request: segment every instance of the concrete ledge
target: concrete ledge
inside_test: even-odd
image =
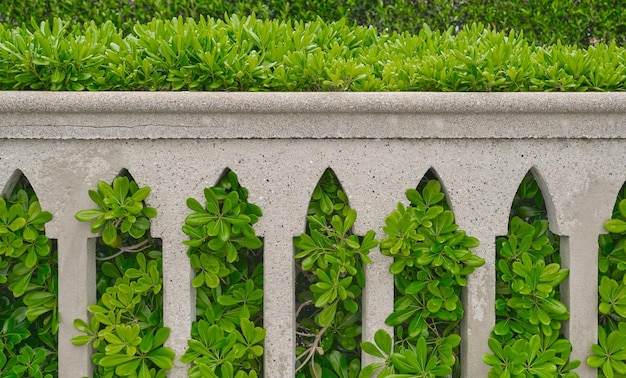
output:
[[[589,139],[626,138],[626,93],[323,93],[307,93],[115,92],[0,92],[0,138],[39,139],[160,139],[204,139],[363,138],[367,139],[478,138],[584,138]],[[254,124],[246,121],[251,117],[255,118]]]

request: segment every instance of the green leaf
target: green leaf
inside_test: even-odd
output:
[[[170,332],[170,328],[168,327],[162,327],[157,330],[153,339],[153,346],[155,347],[163,345],[168,338],[169,338]]]
[[[378,347],[383,353],[387,355],[391,355],[392,351],[392,341],[391,337],[386,331],[382,330],[379,330],[375,333],[374,338],[375,342]]]
[[[47,223],[53,219],[53,215],[50,212],[46,211],[42,211],[38,213],[33,217],[29,218],[29,223],[31,223],[37,225],[43,224]]]
[[[129,356],[121,354],[114,354],[105,356],[100,360],[98,364],[106,368],[111,367],[115,367],[135,360],[138,362],[139,360],[137,356]]]
[[[87,333],[91,333],[91,330],[89,326],[84,320],[80,319],[75,319],[73,323],[74,327],[78,330]]]
[[[135,202],[140,202],[146,199],[150,193],[150,188],[148,185],[137,190],[131,197]]]
[[[343,234],[347,234],[352,228],[356,219],[357,215],[357,214],[356,210],[350,209],[345,217],[343,221],[343,228],[344,229],[340,230]]]
[[[15,219],[8,225],[8,228],[12,231],[16,231],[22,229],[26,224],[26,219],[23,218],[23,217],[19,217]]]
[[[117,238],[117,231],[112,221],[109,221],[105,223],[104,229],[102,233],[102,239],[105,244],[109,245],[113,245],[113,244]]]
[[[102,209],[107,208],[106,204],[104,202],[102,197],[99,192],[93,190],[89,190],[88,193],[89,196],[92,200],[97,205]]]
[[[37,254],[34,248],[29,248],[25,258],[24,260],[25,266],[31,268],[35,266],[37,262]]]
[[[151,332],[149,332],[143,336],[140,344],[139,345],[139,349],[142,353],[146,353],[153,349],[153,336]]]
[[[384,366],[384,364],[382,363],[373,363],[364,367],[359,374],[359,378],[369,378],[373,376],[377,370],[378,370]],[[382,378],[383,376],[379,374],[380,377]]]
[[[316,321],[318,325],[322,327],[327,327],[331,325],[334,319],[337,307],[337,300],[323,309],[317,316]]]
[[[358,306],[357,302],[356,302],[353,300],[347,299],[343,301],[343,305],[346,310],[353,314],[357,312],[359,307]]]
[[[20,83],[30,83],[37,80],[39,78],[33,74],[27,73],[21,73],[17,75],[16,74],[15,79]]]
[[[94,339],[94,337],[86,335],[77,335],[73,337],[70,340],[73,345],[79,346],[84,345],[91,343]]]
[[[204,207],[196,200],[192,198],[188,198],[186,203],[188,208],[198,213],[204,213],[205,211]]]
[[[157,215],[157,211],[155,208],[151,207],[144,207],[142,211],[142,214],[148,218],[155,218]]]
[[[240,299],[237,299],[231,296],[222,295],[217,298],[217,302],[222,305],[225,306],[231,306],[236,305],[242,302]]]
[[[606,230],[612,233],[621,234],[626,232],[626,222],[622,220],[618,219],[612,219],[605,222],[604,226]]]
[[[362,342],[361,345],[362,350],[366,353],[373,356],[381,358],[386,358],[383,354],[373,343],[369,342]]]
[[[113,191],[114,197],[118,200],[120,204],[124,202],[124,200],[127,196],[130,188],[129,181],[128,177],[124,176],[119,176],[114,179],[113,184]]]
[[[200,213],[193,213],[195,214],[191,214],[185,219],[185,223],[190,226],[194,227],[198,226],[202,226],[206,224],[215,220],[216,216],[212,214]],[[211,236],[214,236],[218,233],[212,233]]]
[[[171,348],[165,347],[155,349],[148,354],[148,359],[160,368],[163,369],[168,370],[173,368],[174,364],[175,353]]]
[[[138,357],[134,356],[134,358],[127,362],[120,364],[116,365],[115,371],[116,375],[123,376],[127,376],[136,375],[137,370],[140,366],[141,361]],[[102,359],[101,362],[102,364]]]
[[[331,200],[327,195],[323,193],[321,198],[320,201],[320,207],[323,213],[327,214],[331,214],[333,210],[333,205]]]

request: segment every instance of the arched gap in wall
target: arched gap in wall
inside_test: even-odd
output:
[[[451,206],[447,190],[444,183],[437,172],[434,167],[430,167],[422,177],[417,185],[416,190],[421,193],[429,182],[434,180],[439,182],[440,186],[440,192],[444,194],[445,206],[447,210]]]
[[[59,318],[58,307],[58,260],[56,240],[48,239],[45,234],[45,224],[52,219],[52,214],[42,209],[35,192],[30,183],[21,170],[15,170],[2,191],[0,203],[0,300],[0,343],[4,348],[0,349],[1,361],[0,370],[10,374],[33,373],[29,365],[31,361],[18,356],[37,356],[38,360],[37,372],[49,372],[53,373],[58,371],[58,359],[57,355]]]
[[[339,180],[331,168],[327,168],[323,173],[314,190],[309,205],[306,220],[305,233],[298,237],[294,238],[296,282],[295,294],[296,306],[296,365],[297,377],[311,377],[322,376],[324,371],[332,372],[341,365],[352,371],[360,369],[361,350],[360,346],[362,318],[361,313],[362,293],[365,283],[363,264],[369,263],[368,255],[370,247],[365,249],[374,239],[373,230],[362,237],[353,234],[352,227],[356,218],[356,211],[349,206],[348,197],[342,188]]]
[[[214,186],[204,189],[204,198],[200,200],[189,198],[186,203],[190,211],[182,231],[190,237],[184,242],[188,247],[188,255],[195,274],[192,284],[196,291],[196,315],[192,327],[192,341],[180,361],[190,363],[189,376],[198,376],[206,374],[206,361],[221,356],[211,369],[231,371],[230,376],[235,376],[242,372],[246,375],[254,373],[258,376],[263,376],[263,345],[265,333],[263,326],[263,241],[255,234],[254,225],[262,215],[261,209],[248,201],[248,190],[240,184],[236,173],[226,168]],[[231,348],[242,347],[246,348],[233,354]],[[237,340],[238,346],[234,346],[230,340]]]
[[[394,275],[395,291],[394,311],[385,322],[394,328],[394,350],[401,354],[410,354],[424,346],[430,346],[424,350],[429,360],[435,361],[440,373],[453,377],[461,377],[460,362],[461,357],[460,342],[463,333],[460,326],[464,312],[461,301],[462,287],[466,285],[466,277],[485,262],[470,251],[478,245],[478,240],[459,230],[440,179],[434,168],[430,168],[424,175],[415,189],[407,190],[406,195],[411,204],[405,207],[402,203],[386,218],[383,239],[381,243],[381,253],[395,258],[390,271]]]
[[[569,271],[563,268],[560,247],[560,236],[553,233],[549,221],[554,219],[552,202],[544,180],[534,166],[524,176],[512,201],[507,235],[498,237],[496,241],[496,322],[490,342],[490,347],[493,353],[496,345],[500,348],[512,347],[514,342],[532,349],[537,345],[542,345],[541,350],[526,356],[526,360],[519,360],[520,365],[529,366],[534,359],[550,359],[548,368],[566,372],[574,365],[568,365],[571,346],[562,330],[563,323],[570,317],[566,306],[561,300],[561,286],[568,277]],[[498,371],[504,367],[488,357],[493,370]]]
[[[604,227],[607,233],[599,235],[598,240],[598,302],[598,341],[599,348],[593,347],[587,364],[595,368],[605,376],[606,369],[620,369],[626,359],[616,355],[615,350],[623,348],[623,341],[626,336],[626,285],[625,281],[626,271],[626,252],[624,248],[626,237],[626,183],[624,183],[617,195],[615,204],[612,211],[611,219],[605,222]]]
[[[162,240],[151,235],[151,221],[157,214],[157,210],[147,205],[149,198],[149,187],[140,187],[127,169],[122,169],[110,184],[103,181],[98,182],[97,187],[87,193],[94,203],[94,211],[99,211],[103,215],[87,220],[77,214],[77,219],[91,222],[93,232],[101,235],[90,239],[88,250],[95,252],[96,274],[96,304],[89,306],[88,310],[96,321],[84,323],[93,335],[95,375],[110,374],[120,366],[109,361],[121,355],[127,356],[127,362],[138,363],[125,367],[137,374],[145,370],[165,371],[175,352],[163,346],[170,332],[163,324],[163,289]],[[162,357],[164,361],[157,364],[145,357],[151,353]],[[85,344],[84,340],[73,338],[76,345]]]

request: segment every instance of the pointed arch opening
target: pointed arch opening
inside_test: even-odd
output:
[[[57,371],[58,361],[58,330],[59,324],[58,301],[58,255],[56,241],[47,237],[45,233],[45,224],[52,219],[52,214],[42,209],[35,192],[29,181],[22,171],[16,169],[2,191],[0,202],[0,280],[0,330],[0,344],[5,347],[1,352],[5,362],[21,365],[18,356],[27,355],[38,355],[40,371]]]
[[[88,239],[88,251],[95,254],[96,304],[87,307],[92,316],[92,320],[76,319],[74,323],[79,330],[87,333],[91,337],[77,336],[70,340],[76,345],[93,343],[95,376],[112,374],[110,366],[96,356],[124,354],[130,360],[141,360],[132,373],[153,369],[163,375],[168,363],[156,365],[153,361],[143,360],[144,355],[157,351],[165,360],[173,362],[174,352],[163,345],[168,338],[169,330],[163,324],[163,289],[162,240],[151,235],[151,220],[157,216],[157,210],[148,205],[150,186],[140,186],[125,167],[111,182],[98,181],[96,188],[87,192],[94,204],[94,208],[79,211],[74,217],[79,221],[91,223],[91,231],[99,236]],[[125,340],[129,345],[120,348],[115,340]],[[127,339],[132,335],[132,340]]]
[[[307,212],[306,232],[294,239],[296,282],[295,294],[296,306],[296,369],[299,377],[309,377],[322,376],[324,371],[332,371],[339,366],[349,367],[358,371],[361,357],[362,291],[365,286],[364,264],[371,262],[368,255],[370,249],[377,245],[374,232],[370,231],[362,237],[354,234],[352,230],[358,213],[349,206],[348,197],[344,191],[339,180],[331,168],[327,168],[314,188]]]
[[[527,173],[522,180],[512,202],[507,235],[498,237],[496,241],[496,322],[489,345],[493,352],[515,345],[526,345],[533,349],[535,344],[545,346],[532,356],[528,355],[524,361],[520,360],[520,368],[527,369],[535,358],[547,359],[551,360],[549,368],[565,372],[573,369],[573,365],[568,365],[571,345],[562,330],[563,323],[569,319],[569,312],[566,306],[561,300],[561,285],[566,281],[570,270],[562,268],[562,261],[560,251],[560,236],[552,232],[550,221],[554,219],[552,201],[544,193],[549,193],[543,179],[537,170],[533,167]],[[487,358],[493,370],[497,371],[503,367]]]
[[[598,337],[597,344],[592,349],[592,353],[587,362],[592,368],[598,368],[599,376],[606,376],[606,369],[621,366],[626,362],[626,358],[619,356],[611,356],[610,353],[614,353],[614,340],[622,340],[626,333],[626,307],[624,307],[626,288],[626,253],[624,246],[626,239],[626,181],[620,189],[617,195],[610,219],[604,223],[604,228],[607,232],[598,236]]]
[[[394,275],[395,292],[394,311],[386,320],[386,324],[394,328],[394,352],[409,355],[417,350],[426,355],[423,357],[436,362],[441,374],[453,377],[460,377],[461,342],[461,321],[463,317],[462,287],[466,285],[466,276],[472,273],[475,268],[484,264],[484,260],[473,254],[470,250],[478,245],[478,240],[459,230],[439,176],[431,167],[421,179],[416,188],[407,190],[406,194],[409,204],[399,203],[396,209],[386,218],[380,248],[382,254],[394,258],[389,271]],[[403,370],[386,356],[389,371]]]
[[[422,193],[424,189],[429,182],[434,181],[438,182],[440,187],[439,191],[444,195],[443,202],[439,204],[445,207],[446,210],[450,210],[452,207],[446,186],[434,167],[430,167],[425,173],[420,180],[419,183],[415,189],[419,192]]]
[[[187,254],[195,274],[192,284],[196,291],[196,317],[192,324],[191,338],[195,341],[180,359],[185,363],[191,363],[189,370],[190,377],[203,375],[207,359],[216,361],[213,369],[224,371],[230,368],[232,377],[241,373],[263,376],[263,350],[265,331],[263,327],[263,239],[256,236],[254,225],[262,215],[261,209],[248,201],[248,190],[240,184],[237,174],[226,167],[214,186],[204,189],[204,198],[200,200],[189,198],[186,203],[190,211],[182,230],[190,238],[184,242],[188,247]],[[230,340],[243,340],[247,345],[247,353],[238,353],[235,361],[224,360],[219,357],[228,353],[233,346]]]
[[[140,187],[128,169],[122,168],[110,184],[103,181],[99,181],[95,190],[90,190],[88,194],[98,208],[110,214],[105,218],[113,218],[100,226],[97,221],[92,224],[92,231],[101,235],[92,239],[95,246],[97,300],[100,301],[109,288],[115,286],[118,280],[123,280],[125,269],[138,269],[138,263],[141,272],[149,268],[146,264],[153,260],[160,275],[158,280],[162,281],[162,240],[151,235],[151,220],[157,216],[157,210],[147,204],[148,197],[150,190],[148,186]],[[160,303],[149,307],[160,310],[162,319],[162,294]],[[148,192],[137,198],[139,190]]]

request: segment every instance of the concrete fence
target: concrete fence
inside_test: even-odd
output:
[[[563,327],[574,348],[573,357],[584,361],[597,337],[597,239],[611,213],[618,192],[626,178],[626,94],[460,93],[74,93],[2,92],[0,96],[0,183],[8,183],[17,169],[29,179],[44,209],[55,214],[45,232],[58,243],[60,328],[59,355],[60,377],[80,377],[90,372],[90,350],[72,346],[68,340],[77,333],[72,324],[75,318],[87,318],[86,305],[95,302],[95,272],[94,241],[88,225],[74,220],[76,211],[94,207],[86,193],[100,180],[111,181],[123,169],[127,169],[139,184],[153,188],[147,203],[160,211],[151,233],[163,242],[163,258],[165,323],[172,331],[168,344],[180,356],[185,352],[195,311],[195,294],[181,226],[189,211],[185,205],[187,197],[201,198],[203,189],[213,185],[227,168],[235,171],[250,193],[250,201],[264,209],[256,231],[264,240],[265,377],[294,377],[294,237],[304,231],[306,213],[313,189],[326,168],[333,168],[358,215],[354,232],[362,234],[372,228],[380,238],[385,218],[404,197],[405,189],[414,188],[430,168],[439,176],[460,227],[482,242],[474,251],[487,262],[471,276],[463,300],[466,313],[462,328],[462,368],[464,377],[486,377],[488,369],[481,356],[489,351],[486,343],[494,324],[495,238],[507,233],[508,215],[515,192],[526,173],[532,170],[546,199],[551,230],[561,236],[562,258],[571,275],[561,288],[572,317]],[[363,338],[370,341],[393,308],[393,280],[388,271],[390,259],[373,250],[372,264],[366,267],[367,281],[363,306]],[[187,367],[178,362],[170,377],[185,377]],[[583,378],[597,375],[584,364],[577,371]]]

